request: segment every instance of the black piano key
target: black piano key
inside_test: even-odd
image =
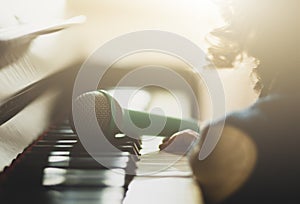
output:
[[[129,156],[131,161],[135,162],[139,160],[138,156],[130,154],[131,153],[123,151],[115,152],[100,152],[102,151],[96,152],[91,152],[89,153],[85,151],[81,152],[75,152],[73,151],[69,153],[71,154],[67,153],[69,152],[64,152],[64,154],[60,154],[59,152],[54,152],[50,154],[54,154],[64,156],[65,154],[69,154],[72,157],[85,157],[90,156],[92,155],[93,157],[100,156],[119,156],[117,157],[125,156]]]
[[[55,190],[49,190],[44,193],[44,199],[40,199],[40,203],[55,204],[105,204],[109,203],[116,204],[121,204],[125,193],[124,189],[120,187],[106,187],[102,188],[74,188]]]
[[[122,137],[116,137],[114,141],[114,144],[122,144],[130,142],[130,143],[134,143],[138,149],[141,149],[141,145],[142,145],[140,140],[136,139],[126,136]]]
[[[44,135],[42,139],[45,140],[51,141],[64,140],[78,140],[78,136],[75,134],[72,135],[70,134],[65,135],[61,134],[47,134],[45,135]]]
[[[124,157],[104,157],[100,158],[99,156],[98,160],[101,162],[96,161],[94,158],[87,158],[89,157],[83,158],[84,157],[78,158],[72,158],[64,156],[50,156],[48,162],[47,166],[50,167],[54,167],[63,168],[68,169],[66,168],[75,169],[101,169],[118,168],[125,169],[129,160],[128,158]]]
[[[58,156],[68,156],[68,155],[72,157],[91,157],[92,155],[95,156],[103,156],[122,157],[127,156],[125,157],[132,156],[127,152],[121,152],[123,151],[115,152],[100,152],[102,151],[96,152],[90,152],[90,153],[86,151],[75,151],[71,150],[73,151],[53,151],[49,152],[49,155]]]
[[[79,140],[73,139],[74,140],[70,139],[65,139],[61,140],[57,140],[56,143],[59,144],[76,144],[78,141]]]
[[[50,129],[46,132],[49,134],[62,134],[66,135],[71,134],[69,135],[74,135],[74,131],[70,128],[56,128],[54,129]]]
[[[133,159],[137,161],[139,160],[139,151],[130,143],[126,143],[121,145],[120,144],[116,146],[117,148],[118,149],[123,152],[127,152],[132,155]],[[99,153],[103,153],[103,150],[99,149],[99,152],[87,152],[85,148],[79,143],[78,143],[74,145],[74,147],[71,152],[71,155],[82,154],[90,154],[94,155]],[[113,152],[106,152],[108,153],[108,154]],[[118,154],[118,152],[114,152],[114,153]]]
[[[122,151],[129,152],[129,153],[138,157],[139,156],[139,152],[137,152],[135,148],[133,146],[129,145],[122,145],[118,146],[118,150],[119,149]]]
[[[50,156],[70,156],[71,155],[71,151],[51,151],[47,154]]]
[[[126,141],[128,142],[124,142],[124,145],[128,145],[133,147],[134,148],[137,155],[140,155],[139,151],[141,150],[137,147],[137,146],[135,142],[131,141]]]
[[[67,145],[71,144],[73,145],[77,143],[79,141],[75,139],[69,139],[53,140],[45,140],[43,139],[38,141],[37,140],[36,145],[57,145],[55,144],[62,145]]]
[[[45,187],[104,187],[108,186],[113,187],[123,187],[125,184],[125,169],[105,169],[95,170],[87,169],[83,170],[73,169],[67,169],[48,167],[44,169],[43,176],[43,180],[42,185]]]
[[[116,147],[124,145],[128,145],[133,147],[136,151],[137,152],[139,152],[140,149],[137,144],[139,144],[135,141],[131,140],[127,140],[122,138],[122,140],[117,140],[119,139],[113,140],[112,141],[112,145],[114,145]]]
[[[51,151],[68,151],[72,149],[73,147],[74,146],[69,144],[65,145],[46,145],[40,144],[42,145],[38,144],[40,145],[34,145],[29,151],[29,152],[33,151],[32,152],[36,151],[41,152],[47,152],[49,153]]]
[[[93,152],[89,153],[85,151],[61,150],[55,150],[49,152],[31,151],[26,154],[25,158],[29,157],[33,157],[35,156],[34,160],[38,159],[38,157],[42,155],[51,156],[69,156],[73,158],[82,157],[128,157],[130,161],[130,162],[135,163],[137,160],[136,156],[134,156],[127,152],[121,152],[123,151],[115,152],[100,152],[102,151],[97,152]]]

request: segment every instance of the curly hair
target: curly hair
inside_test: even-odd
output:
[[[211,46],[208,50],[209,56],[216,67],[221,68],[228,68],[233,67],[238,62],[242,61],[245,54],[255,57],[260,63],[259,69],[252,70],[258,73],[260,80],[256,85],[256,89],[260,88],[262,83],[264,87],[269,88],[278,75],[282,75],[283,72],[288,72],[295,71],[294,68],[300,64],[296,59],[299,57],[300,41],[300,22],[297,21],[300,19],[300,0],[212,0],[220,6],[223,17],[226,23],[223,27],[213,30],[207,38]]]

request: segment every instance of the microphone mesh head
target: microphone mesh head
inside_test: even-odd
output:
[[[96,117],[101,128],[103,129],[107,129],[111,120],[112,113],[111,110],[111,106],[110,101],[109,101],[107,96],[101,92],[97,92],[97,93],[95,96],[95,105]]]
[[[120,132],[120,131],[116,123],[121,124],[122,122],[122,117],[123,113],[120,104],[104,90],[97,91],[93,91],[85,93],[79,96],[75,101],[73,111],[74,109],[83,120],[81,120],[82,125],[89,127],[93,118],[92,116],[95,112],[98,124],[105,135],[110,136]],[[72,122],[73,128],[76,131],[73,120]]]
[[[89,119],[95,110],[95,112],[98,123],[103,131],[107,129],[109,125],[111,118],[111,106],[110,102],[108,98],[104,93],[97,91],[91,91],[93,92],[88,92],[81,95],[77,98],[74,105],[75,105],[75,109],[80,111],[81,112],[83,117],[85,116],[86,120],[91,120]]]

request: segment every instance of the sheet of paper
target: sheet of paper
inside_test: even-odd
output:
[[[56,20],[52,22],[39,23],[27,24],[22,24],[10,27],[0,28],[0,54],[1,52],[0,61],[0,68],[2,68],[17,61],[20,58],[27,52],[32,41],[38,36],[59,31],[74,25],[83,23],[85,20],[85,16],[77,16],[72,18],[63,20]]]

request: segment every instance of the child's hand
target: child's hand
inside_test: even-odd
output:
[[[189,129],[174,133],[171,137],[167,138],[164,139],[162,144],[159,146],[160,150],[165,151],[171,153],[177,154],[181,154],[183,155],[187,153],[191,148],[199,136],[199,133]]]

